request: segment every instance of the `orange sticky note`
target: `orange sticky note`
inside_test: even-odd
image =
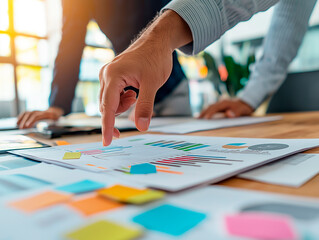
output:
[[[68,204],[70,206],[83,214],[83,215],[88,216],[113,209],[124,206],[122,204],[115,202],[99,196],[95,196],[93,197],[87,198],[75,201],[72,202]]]
[[[71,196],[71,195],[52,191],[48,191],[33,196],[31,197],[12,202],[9,204],[10,206],[18,209],[25,212],[33,212],[37,210],[57,204],[66,202],[70,200]]]
[[[115,185],[109,188],[99,190],[98,192],[101,196],[105,196],[112,199],[119,201],[125,201],[130,198],[135,196],[140,195],[147,192],[149,190],[145,189],[139,189],[121,185]]]
[[[70,145],[70,143],[66,141],[60,140],[59,140],[55,141],[55,142],[57,146]]]

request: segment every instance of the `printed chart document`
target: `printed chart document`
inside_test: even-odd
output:
[[[175,191],[205,183],[214,183],[281,158],[315,147],[319,145],[319,139],[266,139],[244,138],[205,137],[170,135],[151,135],[147,134],[125,138],[113,141],[110,146],[103,147],[101,143],[94,143],[53,147],[39,150],[35,149],[17,151],[13,151],[12,153],[30,158],[36,160],[56,164],[62,166],[81,169],[96,172],[104,172],[129,181],[134,181],[145,185],[151,187],[163,189],[170,191]],[[131,165],[140,164],[142,163],[150,163],[156,167],[158,173],[150,174],[129,174]],[[80,159],[62,160],[66,152],[81,152]]]
[[[241,174],[240,173],[239,177],[252,180],[273,184],[295,187],[299,187],[315,176],[319,173],[319,154],[298,154],[283,159],[252,170]]]
[[[277,121],[283,118],[280,116],[274,116],[270,117],[246,117],[234,118],[212,119],[208,120],[200,119],[195,119],[188,121],[180,123],[174,124],[168,124],[164,126],[154,127],[151,126],[149,130],[153,132],[158,132],[178,134],[184,134],[193,132],[210,130],[223,128],[241,126],[254,124],[266,122]],[[152,123],[153,119],[151,122]]]

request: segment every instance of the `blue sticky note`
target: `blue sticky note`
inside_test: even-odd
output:
[[[132,165],[130,171],[131,174],[145,174],[156,173],[157,171],[155,166],[151,164],[147,163],[143,163],[143,164]]]
[[[61,186],[56,188],[56,190],[72,193],[76,194],[93,191],[101,188],[105,187],[105,184],[89,180],[84,180],[82,181],[81,181],[67,185]]]
[[[194,227],[207,217],[205,214],[182,208],[167,204],[157,207],[152,209],[134,217],[133,221],[143,226],[148,229],[165,233],[175,236],[179,236],[183,234]]]

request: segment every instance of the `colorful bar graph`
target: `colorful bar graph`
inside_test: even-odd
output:
[[[184,151],[190,151],[199,149],[207,147],[209,147],[209,145],[202,144],[196,143],[190,143],[182,141],[169,141],[161,140],[156,142],[146,143],[145,145],[157,147],[162,147],[174,149]]]
[[[190,155],[189,155],[182,155],[180,156],[158,160],[150,163],[154,164],[166,166],[175,167],[189,166],[194,167],[202,167],[201,163],[202,164],[209,164],[228,165],[232,165],[234,161],[235,162],[242,162],[242,160],[238,160],[226,159],[225,157],[213,156]]]

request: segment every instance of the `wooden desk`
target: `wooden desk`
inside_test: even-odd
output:
[[[203,136],[236,137],[257,138],[319,138],[319,112],[307,112],[303,113],[281,114],[284,118],[280,121],[264,123],[247,126],[229,128],[193,133],[186,135]],[[238,188],[286,194],[319,198],[319,174],[317,176],[301,187],[297,188],[285,187],[257,182],[249,180],[240,179],[235,177],[228,179],[217,184],[221,185]],[[67,137],[58,140],[64,140],[70,142],[71,144],[92,142],[101,141],[101,135],[94,134],[96,135],[79,136],[75,137]],[[121,134],[121,137],[142,134],[136,131],[132,132],[125,132]],[[52,140],[45,140],[38,138],[37,139],[48,144],[53,145],[54,141]],[[308,153],[319,153],[319,148],[318,148],[305,152]]]

